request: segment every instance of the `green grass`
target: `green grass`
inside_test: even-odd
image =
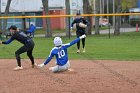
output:
[[[45,29],[37,29],[35,32],[36,36],[38,34],[46,34],[46,33]],[[53,35],[55,33],[61,33],[65,32],[65,29],[59,30],[61,29],[55,29],[57,30],[52,30]]]
[[[110,28],[106,26],[101,27],[99,29],[101,30],[105,30]]]
[[[140,60],[140,33],[138,32],[134,32],[130,33],[121,33],[121,35],[119,36],[115,36],[111,35],[111,37],[109,40],[108,35],[95,35],[87,36],[86,41],[86,53],[77,54],[76,51],[77,51],[76,44],[68,49],[69,57],[71,59],[89,59],[94,60],[92,59],[99,60]],[[50,52],[50,51],[54,45],[53,44],[53,38],[34,38],[35,44],[36,44],[35,48],[33,52],[34,57],[37,58],[47,58]],[[23,45],[16,41],[15,41],[8,45],[1,45],[0,48],[0,58],[15,58],[14,53],[20,46],[22,46]],[[71,37],[70,41],[68,38],[69,37],[64,37],[62,38],[64,43],[67,43],[71,41],[77,37]],[[24,58],[27,58],[26,53],[25,53],[21,55],[23,59]]]

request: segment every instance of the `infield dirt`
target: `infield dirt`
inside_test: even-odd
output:
[[[23,70],[17,71],[13,71],[13,68],[16,67],[16,60],[14,59],[0,59],[0,93],[140,93],[140,62],[138,61],[121,61],[101,60],[70,60],[71,66],[71,71],[69,71],[58,73],[53,73],[48,70],[49,66],[54,66],[55,64],[54,60],[53,60],[47,65],[43,68],[41,69],[35,68],[31,68],[31,64],[29,60],[25,59],[22,60],[22,64],[24,68]],[[42,59],[35,59],[36,63],[40,64],[41,63],[46,60]]]

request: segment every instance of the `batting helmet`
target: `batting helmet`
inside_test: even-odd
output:
[[[62,41],[60,37],[55,37],[54,40],[54,45],[57,46],[61,46],[62,45]]]

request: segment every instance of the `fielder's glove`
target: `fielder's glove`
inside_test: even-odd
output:
[[[88,26],[80,22],[79,25],[79,27],[84,28],[86,28]]]
[[[39,67],[43,67],[44,65],[44,63],[38,65]]]
[[[84,35],[80,36],[80,39],[82,39],[86,37],[85,33]]]

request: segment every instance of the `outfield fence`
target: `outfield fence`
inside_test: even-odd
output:
[[[111,25],[110,27],[106,26],[103,25],[99,23],[99,24],[101,28],[101,33],[109,33],[109,29],[110,30],[112,34],[115,26],[115,17],[120,16],[121,18],[120,22],[121,24],[121,32],[127,32],[129,28],[129,32],[134,31],[139,31],[140,19],[139,14],[140,16],[140,13],[116,13],[114,14],[81,14],[81,16],[86,17],[92,17],[92,32],[93,30],[92,34],[94,34],[95,21],[95,17],[105,18],[107,19],[108,17],[108,23],[112,24]],[[24,15],[20,16],[1,16],[0,19],[7,19],[11,20],[14,19],[14,21],[20,19],[18,20],[26,19],[41,19],[43,20],[42,22],[44,22],[45,17],[46,18],[56,19],[61,18],[59,21],[57,20],[58,24],[60,20],[62,23],[62,20],[61,19],[63,19],[63,27],[59,29],[55,28],[54,30],[53,28],[52,34],[59,35],[60,35],[59,32],[62,32],[61,33],[61,35],[64,35],[66,34],[65,28],[66,30],[65,21],[66,21],[65,18],[69,17],[70,19],[70,24],[74,18],[75,17],[77,16],[75,15],[41,15],[35,16],[37,15],[29,16]],[[38,32],[35,34],[43,34],[40,36],[45,36],[46,32],[47,31],[41,31],[43,32]],[[28,28],[30,23],[28,20],[25,21],[27,21],[25,25],[27,25],[26,28]],[[46,28],[46,22],[45,24],[43,23],[42,30],[44,28]],[[19,22],[15,23],[15,25],[19,25]],[[51,27],[52,27],[56,26],[54,24],[52,25],[51,23]],[[14,23],[8,23],[11,25]],[[37,22],[39,20],[36,20],[36,24]],[[75,31],[74,33],[71,33],[75,35]],[[54,23],[56,22],[53,19]],[[56,34],[57,32],[58,32],[58,34]]]
[[[64,17],[74,17],[77,15],[44,15],[42,16],[1,16],[0,19],[4,19],[13,18],[51,18]],[[82,14],[80,15],[84,17],[95,16],[131,16],[129,15],[133,16],[140,15],[140,13],[118,13],[114,14]]]

